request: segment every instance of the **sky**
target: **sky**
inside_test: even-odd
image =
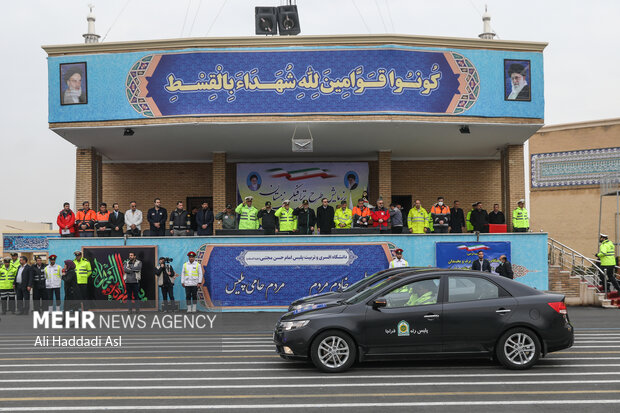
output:
[[[46,54],[40,46],[81,43],[87,27],[88,4],[95,4],[96,30],[106,42],[193,37],[254,36],[254,6],[281,6],[281,0],[56,0],[2,1],[0,17],[1,52],[4,57],[0,70],[5,96],[0,102],[0,149],[2,153],[1,172],[0,219],[39,222],[54,222],[63,202],[75,203],[75,147],[48,129]],[[486,4],[492,17],[491,24],[501,40],[537,41],[550,43],[544,52],[545,102],[545,124],[555,124],[620,117],[620,82],[616,71],[620,64],[620,49],[617,43],[620,38],[620,0],[521,0],[517,1],[490,0],[297,0],[302,35],[372,34],[395,33],[400,34],[475,38],[482,30],[481,15]]]

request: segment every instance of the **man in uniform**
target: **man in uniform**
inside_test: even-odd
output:
[[[42,263],[42,258],[38,255],[35,260],[35,264],[32,268],[33,283],[32,290],[34,311],[39,312],[45,311],[47,306],[47,301],[48,299],[47,294],[45,272],[46,265]]]
[[[434,282],[430,280],[415,282],[411,288],[411,295],[409,300],[406,304],[406,306],[413,306],[435,304],[437,303],[437,292],[434,286]]]
[[[600,234],[599,240],[600,244],[599,252],[597,255],[600,260],[601,269],[606,273],[608,283],[611,283],[617,291],[620,291],[620,287],[618,282],[615,277],[615,266],[616,262],[615,255],[615,247],[606,234]],[[605,286],[605,282],[604,278],[601,274],[600,276],[604,288]]]
[[[196,260],[195,262],[196,252],[190,251],[187,255],[190,260],[183,265],[181,280],[182,285],[185,289],[186,293],[187,313],[195,313],[197,306],[197,290],[199,286],[202,286],[203,280],[203,270],[201,265]]]
[[[512,221],[513,227],[513,232],[528,232],[529,228],[529,217],[527,209],[524,208],[524,199],[520,199],[518,202],[518,206],[513,212],[513,217]]]
[[[161,206],[161,202],[160,198],[154,198],[154,206],[147,211],[147,219],[149,223],[150,227],[150,236],[165,236],[165,224],[168,217],[167,214],[167,210]]]
[[[0,292],[1,310],[3,315],[9,311],[15,315],[16,310],[16,299],[14,282],[17,272],[13,266],[11,266],[11,260],[8,258],[4,258],[2,267],[0,267]],[[13,305],[11,305],[11,300],[13,301]]]
[[[364,205],[364,198],[359,198],[357,204],[357,206],[352,209],[353,223],[353,227],[367,228],[372,221],[370,209]]]
[[[403,259],[403,250],[399,248],[395,250],[395,252],[396,258],[391,261],[389,265],[389,268],[391,268],[408,267],[409,265],[407,261]]]
[[[428,232],[429,228],[429,216],[426,210],[421,207],[421,202],[418,198],[415,202],[415,206],[409,211],[408,218],[408,224],[409,232],[415,234],[422,234]]]
[[[472,203],[472,209],[469,211],[468,212],[466,216],[466,229],[468,233],[469,233],[473,232],[474,228],[472,224],[471,223],[471,215],[475,208],[476,208],[477,202],[473,202],[475,203]]]
[[[107,209],[107,203],[101,203],[99,210],[96,215],[96,220],[95,227],[97,231],[97,236],[102,237],[109,237],[111,232],[110,231],[110,226],[109,219],[110,213]]]
[[[450,224],[451,214],[450,208],[444,204],[444,197],[437,197],[437,203],[433,205],[430,211],[431,219],[434,229],[433,233],[448,233]]]
[[[94,237],[94,226],[96,219],[96,212],[89,207],[89,202],[84,200],[83,204],[83,208],[79,210],[76,215],[75,223],[80,237]]]
[[[227,204],[225,211],[218,213],[215,217],[216,220],[222,220],[222,229],[237,229],[237,224],[236,215],[232,208],[232,204]]]
[[[32,289],[32,268],[27,264],[28,260],[25,256],[21,256],[19,260],[20,265],[17,271],[14,282],[16,291],[18,315],[28,315],[30,307],[30,293]]]
[[[259,228],[258,216],[258,210],[252,206],[253,198],[252,196],[246,196],[242,204],[238,205],[234,212],[240,215],[239,226],[239,230],[254,230]]]
[[[48,304],[48,311],[61,310],[61,305],[60,290],[62,282],[62,267],[56,264],[57,255],[49,255],[49,264],[45,268],[45,274]],[[54,295],[56,299],[56,303],[54,306]]]
[[[78,250],[74,252],[75,260],[73,261],[75,265],[75,270],[77,277],[77,282],[80,295],[80,300],[84,311],[88,310],[90,301],[89,300],[88,285],[88,281],[92,273],[92,270],[90,262],[82,257],[82,252]]]
[[[264,206],[258,213],[257,217],[261,220],[261,224],[265,235],[275,235],[278,230],[278,219],[275,215],[276,211],[272,209],[270,201],[266,201]]]
[[[288,200],[284,200],[282,205],[275,213],[275,217],[277,217],[279,221],[279,232],[292,233],[297,230],[297,217],[293,213],[293,209],[290,208],[290,200],[286,199]]]
[[[316,218],[314,210],[310,209],[308,200],[303,200],[302,205],[294,210],[293,213],[297,218],[297,226],[299,234],[310,235],[314,233],[314,228],[316,224]]]
[[[336,229],[347,229],[351,228],[351,224],[353,219],[352,212],[348,207],[347,209],[347,204],[346,200],[342,200],[340,204],[340,208],[335,211],[334,217],[334,221]]]
[[[390,211],[384,206],[384,202],[382,199],[378,199],[376,203],[377,204],[375,208],[371,213],[372,225],[374,229],[378,227],[381,233],[388,233],[388,226],[390,218]]]
[[[19,270],[20,264],[19,257],[17,253],[11,253],[11,260],[10,264],[13,269],[17,272],[18,268]]]

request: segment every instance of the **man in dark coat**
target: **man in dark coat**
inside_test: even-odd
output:
[[[119,204],[114,202],[113,207],[113,211],[110,212],[109,219],[109,225],[111,229],[110,237],[123,237],[124,233],[123,231],[123,227],[125,223],[124,215],[119,209]]]
[[[315,212],[309,208],[309,200],[303,200],[302,205],[298,207],[293,211],[293,215],[298,217],[298,233],[307,235],[309,234],[313,234],[316,220]]]
[[[499,275],[510,279],[514,279],[514,274],[513,272],[511,263],[508,261],[506,256],[502,255],[501,257],[500,255],[500,263],[496,269],[497,274]]]
[[[327,198],[322,198],[322,205],[317,208],[316,215],[316,224],[318,228],[321,235],[331,234],[331,230],[335,225],[334,220],[334,216],[335,212],[332,206],[329,206]]]
[[[494,204],[493,211],[492,211],[488,214],[488,218],[489,224],[505,224],[505,217],[502,211],[499,210],[499,204]]]
[[[473,270],[480,271],[491,272],[491,268],[490,263],[487,259],[484,258],[484,252],[479,250],[478,255],[478,259],[474,261],[473,261],[471,269]]]
[[[197,233],[200,236],[208,236],[213,235],[213,230],[214,214],[209,208],[208,202],[203,202],[201,209],[197,211],[196,215]]]
[[[470,218],[470,222],[473,227],[475,232],[488,233],[488,225],[489,221],[488,218],[488,214],[486,210],[482,209],[482,203],[477,201],[476,208],[472,212]]]
[[[81,297],[79,288],[77,282],[77,275],[75,271],[75,263],[71,260],[65,260],[65,273],[61,276],[64,283],[65,298],[64,299],[64,311],[79,311],[80,307],[80,301]]]
[[[462,233],[465,226],[465,218],[463,210],[460,207],[460,202],[456,199],[451,210],[450,233]]]
[[[279,221],[275,214],[275,210],[272,209],[271,201],[266,201],[264,206],[259,212],[258,210],[257,218],[261,220],[261,225],[264,231],[264,235],[275,235],[278,230],[279,226]]]
[[[28,261],[25,256],[21,256],[19,260],[20,265],[19,265],[14,282],[16,294],[18,315],[28,315],[30,310],[30,293],[32,289],[33,282],[32,269],[27,263]]]

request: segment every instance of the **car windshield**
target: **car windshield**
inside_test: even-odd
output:
[[[351,285],[342,290],[344,291],[343,292],[355,291],[356,290],[365,283],[370,282],[371,284],[374,282],[373,280],[379,279],[384,275],[387,270],[383,270],[378,272],[367,277],[365,277]]]
[[[354,296],[343,302],[346,304],[354,304],[365,300],[372,295],[378,290],[389,283],[398,278],[393,276],[386,279],[366,289]]]

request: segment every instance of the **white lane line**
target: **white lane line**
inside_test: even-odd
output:
[[[192,362],[159,362],[147,363],[143,362],[119,363],[49,363],[27,364],[0,364],[0,367],[61,367],[110,366],[166,366],[189,365],[221,365],[223,361],[215,361],[211,362],[205,361],[196,361]],[[287,361],[281,360],[279,361],[226,361],[226,365],[241,365],[256,364],[260,365],[265,364],[292,365],[304,364],[311,365],[304,362]]]
[[[579,400],[563,399],[556,400],[497,400],[485,401],[474,400],[431,402],[403,402],[359,403],[323,403],[283,404],[226,404],[194,405],[190,404],[162,405],[90,406],[72,406],[18,407],[0,408],[0,412],[41,411],[90,411],[113,410],[129,411],[138,410],[234,410],[247,409],[251,410],[262,409],[305,409],[309,408],[334,409],[361,407],[429,407],[464,406],[488,406],[503,405],[507,406],[526,405],[575,405],[592,404],[603,405],[620,403],[620,399]]]
[[[544,359],[539,360],[539,362],[542,362],[554,360],[620,360],[620,357],[558,357],[554,356],[550,357],[548,354]],[[578,366],[581,364],[576,364],[574,365]],[[562,353],[558,353],[559,356]]]
[[[106,337],[116,338],[120,337],[122,339],[123,345],[142,346],[147,344],[154,345],[170,345],[168,346],[177,345],[184,345],[188,344],[192,345],[211,344],[242,345],[263,345],[274,344],[273,340],[257,341],[227,341],[223,340],[181,341],[161,341],[135,342],[127,339],[120,335],[103,335],[99,337],[107,338]],[[37,341],[37,337],[33,339],[18,343],[0,343],[0,348],[8,348],[12,347],[32,344]],[[59,337],[57,336],[40,336],[40,340],[46,338],[50,343],[54,340],[50,337]],[[73,338],[72,336],[67,338],[60,338],[63,340],[67,340]],[[83,338],[86,340],[92,340],[92,338]],[[617,341],[609,341],[609,343],[613,343]]]
[[[571,349],[574,348],[620,348],[620,344],[618,345],[583,345],[585,346],[580,345],[572,346]]]
[[[119,355],[131,353],[138,353],[142,354],[151,353],[156,353],[161,354],[162,352],[166,354],[173,353],[219,353],[223,352],[228,353],[241,353],[266,352],[275,353],[275,346],[272,345],[273,349],[267,349],[263,350],[259,349],[233,349],[211,350],[167,350],[139,351],[123,350],[120,348],[107,347],[108,351],[95,351],[77,350],[74,348],[68,348],[64,351],[47,351],[46,348],[42,348],[38,351],[8,352],[0,352],[0,356],[9,355],[35,355],[42,356],[50,354],[70,354],[76,356],[84,354],[98,354]],[[99,346],[97,347],[90,347],[93,348],[107,348],[104,346]],[[57,347],[48,347],[51,348],[60,349]]]
[[[454,382],[449,381],[437,382],[377,382],[374,379],[372,382],[362,383],[313,383],[291,384],[279,384],[277,389],[288,388],[311,388],[372,387],[427,386],[473,386],[477,385],[484,386],[511,386],[520,385],[524,386],[557,384],[561,385],[572,384],[584,385],[595,384],[619,384],[620,380],[560,380],[538,381],[478,381],[474,382],[470,381]],[[243,384],[239,385],[227,384],[225,385],[175,385],[153,386],[72,386],[71,388],[63,387],[0,387],[0,391],[54,391],[65,392],[70,391],[97,390],[131,391],[140,390],[194,390],[217,389],[253,389],[273,388],[274,384]]]
[[[203,381],[236,381],[259,380],[325,380],[334,379],[338,380],[345,379],[390,379],[394,380],[398,379],[437,378],[459,378],[504,377],[502,378],[515,377],[534,376],[538,377],[545,376],[557,376],[557,373],[503,373],[481,374],[407,374],[385,375],[336,375],[290,376],[252,376],[230,377],[200,377],[199,379]],[[61,382],[107,382],[130,381],[195,381],[198,377],[133,377],[95,378],[91,377],[85,378],[69,378],[35,379],[34,383]],[[191,372],[217,372],[230,371],[227,369],[194,369],[192,370],[178,369],[172,370],[159,370],[143,371],[141,372],[164,371]],[[575,372],[574,374],[564,373],[564,375],[592,376],[601,375],[620,375],[620,372]],[[0,379],[0,383],[33,383],[33,378],[31,379]],[[240,369],[234,371],[255,371],[255,369]],[[279,369],[264,369],[263,371],[279,371]],[[84,370],[79,373],[87,373],[90,371]],[[116,373],[125,371],[117,369]],[[451,382],[442,382],[444,384]]]

